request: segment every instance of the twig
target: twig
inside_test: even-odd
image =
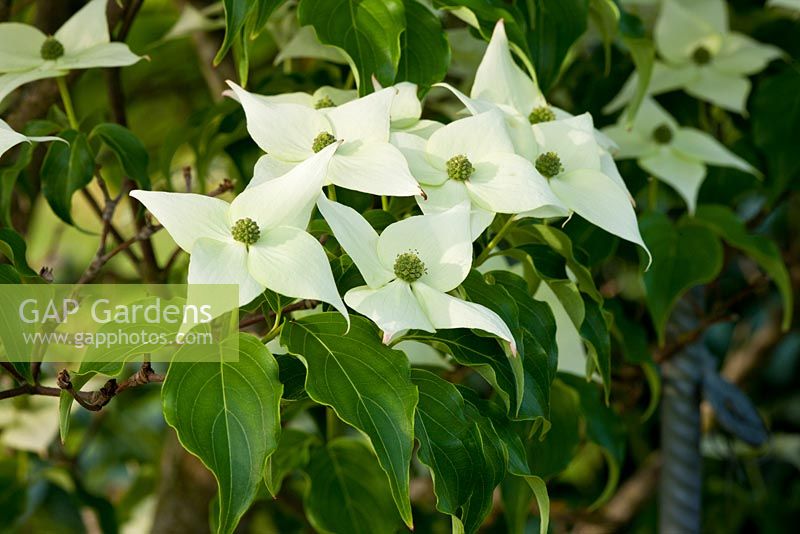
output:
[[[82,193],[92,209],[101,220],[103,219],[103,210],[97,202],[96,200],[87,189],[82,189]],[[125,240],[117,228],[111,223],[109,223],[109,233],[114,238],[117,243],[123,243]],[[126,254],[135,265],[139,265],[141,261],[131,249]]]
[[[108,237],[111,227],[113,216],[116,208],[123,195],[127,194],[127,190],[123,188],[116,197],[111,197],[104,179],[98,173],[96,178],[104,198],[105,205],[102,211],[101,219],[103,223],[103,227],[101,233],[100,243],[94,259],[90,265],[79,280],[79,284],[86,283],[93,279],[105,263],[102,261],[106,251]]]
[[[4,391],[0,391],[0,400],[23,395],[32,395],[51,396],[56,397],[60,396],[60,389],[27,383],[17,387]]]
[[[192,170],[191,166],[187,165],[182,168],[182,171],[185,184],[186,192],[191,194],[192,188]]]
[[[234,184],[229,178],[225,178],[216,188],[207,194],[207,196],[216,197],[221,195],[229,191],[234,189]]]

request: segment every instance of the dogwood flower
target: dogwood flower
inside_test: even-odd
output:
[[[471,207],[471,235],[474,239],[491,223],[495,213],[517,213],[531,211],[549,211],[553,208],[564,212],[564,207],[548,186],[545,180],[528,160],[514,153],[514,146],[508,134],[501,113],[495,110],[457,120],[434,132],[428,140],[411,134],[395,133],[392,138],[406,157],[412,173],[425,188],[428,200],[417,200],[424,213],[439,213],[467,201]]]
[[[230,204],[220,199],[196,194],[157,192],[135,190],[130,195],[143,203],[161,223],[180,247],[191,255],[188,273],[188,284],[239,284],[239,305],[247,304],[268,288],[286,296],[324,301],[332,305],[347,318],[347,311],[338,293],[326,255],[319,242],[305,231],[315,199],[323,182],[328,165],[337,147],[333,144],[299,165],[284,176],[247,190],[237,196]]]
[[[725,109],[743,114],[751,86],[748,76],[763,70],[769,62],[782,56],[783,52],[777,47],[760,43],[743,34],[732,32],[728,29],[726,6],[722,0],[706,0],[685,5],[677,0],[664,0],[654,32],[655,46],[663,61],[655,63],[648,89],[649,94],[654,95],[682,88],[693,97],[710,102]],[[610,113],[619,109],[632,99],[635,93],[638,79],[635,73],[626,83],[620,93],[603,110]]]
[[[23,142],[38,142],[55,141],[68,142],[60,137],[48,136],[26,136],[13,130],[6,122],[0,119],[0,157],[9,149]]]
[[[639,232],[636,216],[626,190],[621,188],[603,172],[597,148],[591,116],[587,113],[572,118],[542,123],[534,130],[541,153],[534,159],[537,170],[548,179],[551,189],[564,205],[591,223],[621,238],[641,246],[650,258],[650,254]]]
[[[132,53],[125,43],[111,42],[106,17],[106,5],[108,0],[92,0],[77,12],[52,36],[47,36],[34,26],[18,23],[0,23],[0,72],[0,100],[21,85],[40,79],[62,76],[71,70],[101,67],[117,67],[131,65],[142,58]]]
[[[472,245],[468,230],[468,210],[466,204],[459,205],[439,214],[414,216],[390,225],[379,236],[364,218],[353,209],[320,196],[318,206],[341,246],[353,260],[364,278],[367,285],[352,289],[345,294],[345,301],[350,307],[374,321],[384,333],[383,339],[386,344],[402,330],[417,329],[433,332],[437,329],[466,328],[480,329],[509,342],[512,354],[516,354],[516,346],[510,330],[498,315],[483,306],[448,295],[463,282],[470,270],[472,262]]]
[[[402,153],[389,142],[389,113],[395,90],[388,88],[339,106],[316,109],[297,104],[269,102],[245,90],[232,82],[228,82],[244,109],[250,136],[267,154],[258,161],[250,187],[254,187],[282,174],[331,144],[341,141],[328,167],[327,182],[346,188],[377,195],[398,196],[410,196],[422,193],[421,189],[410,173]]]
[[[730,152],[712,136],[695,128],[682,127],[656,102],[648,98],[643,101],[630,130],[621,124],[605,128],[604,132],[617,142],[620,147],[617,159],[635,158],[640,167],[671,186],[683,197],[687,204],[690,212],[694,212],[698,191],[706,175],[706,164],[731,167],[757,175],[758,171],[744,160]]]
[[[517,153],[531,159],[535,158],[538,153],[534,131],[539,124],[555,120],[567,119],[573,116],[569,113],[548,103],[534,78],[532,78],[517,65],[512,56],[504,26],[504,22],[501,18],[495,26],[490,42],[476,72],[475,80],[468,97],[448,84],[438,84],[452,91],[473,115],[498,108],[503,114]],[[611,154],[616,148],[615,143],[599,131],[594,130],[603,171],[621,187],[627,191],[626,186],[615,165]]]
[[[421,119],[422,106],[417,94],[417,85],[410,82],[400,82],[392,86],[396,91],[390,110],[390,131],[403,131],[427,137],[434,131],[443,125],[439,122]],[[323,85],[312,93],[296,92],[273,95],[253,95],[266,102],[281,103],[293,103],[316,109],[331,108],[358,99],[358,94],[356,90],[345,90]],[[372,81],[375,91],[379,91],[383,88],[374,76]],[[226,90],[226,95],[235,97],[235,93]]]

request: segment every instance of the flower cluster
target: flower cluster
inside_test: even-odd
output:
[[[663,0],[654,31],[655,46],[662,60],[655,62],[647,93],[652,96],[682,88],[691,96],[728,110],[743,114],[751,85],[747,77],[764,69],[769,62],[782,56],[784,52],[773,46],[759,43],[747,36],[729,30],[726,3],[722,0],[704,0],[700,2],[685,0]],[[756,175],[760,173],[744,160],[733,154],[711,136],[697,129],[680,127],[673,117],[648,96],[642,104],[632,125],[622,123],[604,129],[604,133],[618,145],[619,149],[615,155],[619,159],[635,158],[641,168],[674,188],[685,201],[690,212],[694,212],[700,187],[705,178],[707,164],[734,168]],[[634,73],[617,96],[605,109],[608,113],[618,110],[632,99],[636,91],[638,75]]]
[[[182,248],[191,254],[188,283],[234,283],[240,286],[240,304],[247,304],[267,288],[290,297],[323,300],[347,316],[346,305],[373,320],[383,330],[385,343],[408,329],[474,328],[508,341],[511,352],[516,353],[514,338],[502,318],[487,308],[453,295],[473,266],[472,243],[492,222],[498,212],[513,217],[561,218],[576,213],[590,222],[647,250],[640,235],[631,197],[609,154],[615,143],[595,129],[590,114],[573,116],[546,103],[534,80],[513,62],[503,22],[499,21],[479,68],[469,97],[446,85],[464,104],[471,115],[445,124],[420,119],[422,110],[414,84],[402,83],[359,98],[352,92],[323,87],[312,95],[301,93],[272,96],[256,95],[231,82],[227,94],[243,106],[250,136],[266,154],[257,162],[250,185],[231,202],[190,194],[138,191],[131,193],[155,215]],[[379,235],[360,213],[321,194],[324,184],[387,197],[414,197],[422,213],[391,224]],[[350,256],[367,284],[347,291],[342,302],[322,246],[305,231],[315,203],[343,250]]]
[[[781,50],[773,46],[760,43],[743,34],[730,31],[728,22],[727,5],[723,0],[664,0],[654,31],[655,46],[661,59],[655,63],[647,93],[654,95],[682,88],[692,96],[731,111],[744,114],[746,101],[752,85],[746,77],[764,69],[769,62],[784,55]],[[636,91],[637,79],[635,74],[628,81],[621,92],[605,109],[610,112],[621,108],[632,99]]]

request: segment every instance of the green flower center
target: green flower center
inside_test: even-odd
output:
[[[233,239],[248,246],[255,244],[260,237],[260,231],[256,222],[249,218],[238,219],[231,229]]]
[[[652,131],[652,137],[655,142],[659,144],[666,144],[670,143],[673,138],[673,134],[670,128],[667,124],[661,124]]]
[[[41,47],[40,52],[41,57],[46,60],[54,60],[64,55],[64,47],[57,39],[51,36],[46,38]]]
[[[336,139],[331,133],[327,132],[322,132],[314,138],[312,144],[312,148],[313,152],[318,153],[326,147],[334,143]]]
[[[455,155],[446,162],[446,168],[448,176],[451,179],[459,181],[466,181],[473,173],[475,169],[471,163],[465,155]]]
[[[539,106],[541,107],[534,108],[529,115],[529,122],[532,124],[536,124],[553,121],[556,117],[553,111],[549,107],[545,106]]]
[[[394,266],[394,272],[398,279],[402,280],[408,283],[413,283],[422,277],[427,271],[425,265],[418,256],[416,251],[399,254],[397,257]]]
[[[695,64],[700,65],[705,65],[709,63],[712,59],[712,55],[708,48],[701,45],[696,48],[692,54],[692,59]]]
[[[563,172],[564,168],[558,155],[554,152],[547,152],[538,156],[535,162],[535,167],[543,177],[551,178]]]
[[[319,109],[335,107],[335,104],[330,97],[324,96],[318,100],[314,104],[314,108]]]

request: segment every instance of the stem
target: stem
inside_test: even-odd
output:
[[[327,187],[328,196],[329,200],[334,201],[336,201],[336,194],[335,185],[330,183]]]
[[[326,438],[328,442],[343,434],[343,425],[332,407],[328,406],[326,408]]]
[[[344,86],[344,89],[352,89],[355,84],[355,80],[353,71],[351,69],[348,73]]]
[[[76,130],[80,129],[77,121],[68,87],[64,76],[60,76],[56,78],[57,84],[69,123],[71,128]]]
[[[387,196],[381,196],[381,200],[382,208],[383,210],[388,212],[389,210],[389,200]]]
[[[280,315],[276,315],[274,324],[272,328],[266,335],[262,337],[261,341],[265,344],[267,343],[279,335],[282,329],[281,319]]]
[[[515,218],[511,215],[503,226],[498,232],[490,241],[485,248],[477,258],[475,262],[475,266],[482,264],[489,256],[494,248],[501,242],[503,238],[516,224]]]

